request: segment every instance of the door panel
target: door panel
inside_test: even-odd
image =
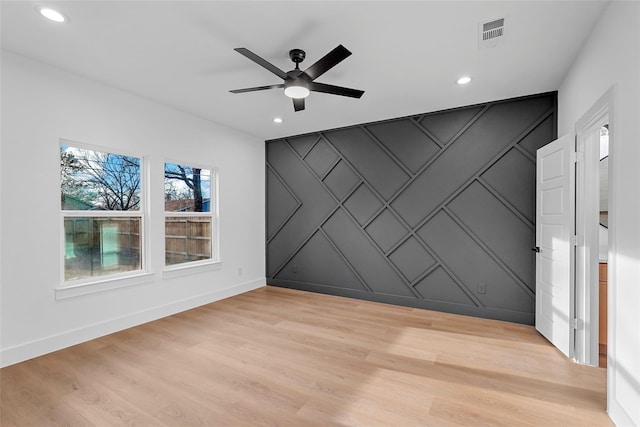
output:
[[[540,250],[536,255],[536,329],[568,357],[573,357],[573,329],[570,321],[573,317],[574,248],[572,241],[575,219],[575,164],[574,160],[575,144],[573,136],[566,135],[537,150],[536,196],[536,243]]]

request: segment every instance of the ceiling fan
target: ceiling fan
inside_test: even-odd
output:
[[[236,93],[241,93],[271,89],[284,88],[285,95],[293,99],[294,111],[305,110],[305,99],[311,91],[320,92],[348,97],[359,98],[363,95],[364,91],[316,82],[314,80],[348,57],[352,53],[340,44],[334,49],[305,70],[300,70],[299,65],[305,58],[306,54],[302,49],[290,49],[289,56],[296,66],[293,70],[285,72],[246,48],[239,48],[233,49],[284,80],[284,83],[280,84],[233,90],[229,92]]]

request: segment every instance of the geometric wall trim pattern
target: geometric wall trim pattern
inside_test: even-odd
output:
[[[266,220],[267,284],[468,315],[533,324],[535,308],[535,256],[531,249],[535,244],[535,151],[557,137],[557,93],[548,93],[284,138],[266,142]]]

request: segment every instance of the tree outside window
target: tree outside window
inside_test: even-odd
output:
[[[211,170],[209,169],[174,163],[166,162],[164,172],[165,198],[165,265],[168,266],[212,259],[212,234],[213,228],[212,205],[212,183]]]
[[[61,204],[64,227],[64,281],[81,280],[101,276],[124,273],[142,269],[141,236],[143,214],[142,208],[141,158],[62,144],[60,144]]]

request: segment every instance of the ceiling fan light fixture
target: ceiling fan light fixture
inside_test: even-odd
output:
[[[305,98],[309,96],[310,92],[308,88],[302,85],[297,84],[293,84],[293,85],[285,87],[284,91],[286,96],[293,98],[299,99],[301,98]]]

